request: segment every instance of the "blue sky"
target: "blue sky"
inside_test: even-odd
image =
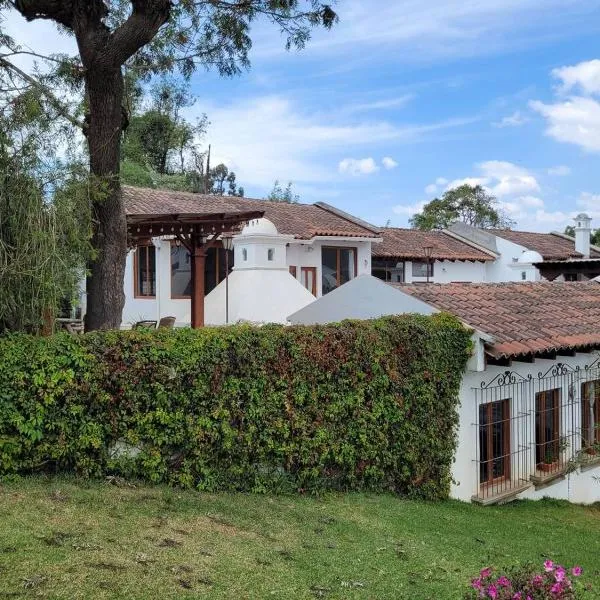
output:
[[[330,32],[316,32],[304,52],[286,52],[278,31],[263,23],[256,26],[251,70],[233,79],[221,79],[214,73],[199,71],[190,82],[199,101],[189,111],[190,118],[205,111],[211,123],[207,139],[212,145],[214,159],[226,162],[236,173],[248,196],[264,197],[275,181],[292,181],[303,202],[325,201],[377,224],[407,225],[409,217],[425,202],[465,179],[483,184],[492,191],[520,228],[544,231],[562,229],[579,210],[589,211],[600,226],[600,0],[419,0],[340,0],[336,6],[341,22]],[[50,24],[37,24],[34,34],[27,24],[31,45],[67,43],[39,33]],[[12,26],[24,32],[16,20]]]

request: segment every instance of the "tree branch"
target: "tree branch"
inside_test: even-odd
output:
[[[14,73],[42,93],[57,112],[74,126],[82,130],[84,129],[83,123],[73,117],[64,105],[46,86],[17,67],[5,59],[0,57],[0,67],[3,67]]]
[[[113,32],[105,48],[98,59],[107,66],[120,67],[141,48],[153,40],[159,29],[169,20],[172,4],[171,0],[131,0],[133,11],[127,20]]]
[[[74,12],[73,0],[14,0],[14,6],[18,10],[26,20],[31,21],[37,19],[48,19],[53,20],[71,29],[72,27]]]

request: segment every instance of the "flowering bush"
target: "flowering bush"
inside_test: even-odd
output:
[[[485,599],[498,600],[576,600],[581,597],[582,588],[577,580],[582,574],[582,568],[578,566],[568,569],[549,560],[545,560],[542,570],[534,565],[529,565],[511,570],[504,574],[496,574],[492,568],[486,568],[481,571],[478,577],[473,579],[469,589],[465,594],[465,600]]]

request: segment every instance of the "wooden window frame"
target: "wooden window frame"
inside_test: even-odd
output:
[[[295,278],[297,278],[297,266],[293,265],[290,265],[289,268],[289,273]]]
[[[301,266],[301,281],[302,285],[316,297],[317,293],[317,267],[311,267]],[[310,272],[314,273],[313,274],[313,281],[312,290],[308,288],[307,283],[306,274]]]
[[[584,449],[589,448],[596,444],[600,444],[600,380],[592,380],[581,383],[581,405],[582,427],[581,432],[582,446]],[[594,402],[593,406],[594,420],[594,429],[590,440],[590,412],[589,399],[591,394],[590,389],[594,391]]]
[[[338,288],[342,285],[340,282],[341,275],[341,271],[340,250],[354,250],[354,276],[350,278],[350,281],[358,276],[358,247],[334,246],[322,246],[322,250],[336,250],[336,288]],[[321,255],[321,265],[323,265],[323,259]]]
[[[139,252],[141,248],[154,248],[154,289],[156,292],[156,280],[158,276],[157,272],[156,251],[156,247],[152,244],[144,244],[137,247],[134,253],[133,267],[134,273],[134,298],[139,299],[156,299],[156,293],[152,295],[142,294],[139,288]],[[149,264],[149,253],[146,252],[146,267],[148,270]]]
[[[420,260],[418,261],[411,261],[411,275],[412,279],[426,279],[427,277],[432,278],[434,277],[434,268],[435,260],[425,261]],[[415,265],[425,265],[426,267],[425,271],[425,275],[414,275],[415,269]],[[429,270],[429,275],[426,274]]]
[[[536,428],[535,435],[536,457],[536,467],[540,468],[542,465],[560,463],[560,415],[561,409],[560,392],[560,388],[549,389],[535,393],[535,406]],[[557,458],[553,463],[546,463],[545,460],[546,449],[549,445],[555,447]],[[545,427],[549,411],[551,411],[553,437],[548,441],[545,436],[546,427]],[[553,400],[555,401],[555,408],[546,409],[546,401],[549,393],[552,393]],[[540,463],[537,459],[537,450],[540,446],[544,448],[544,455]],[[538,439],[538,433],[537,420],[538,412],[540,413],[540,432],[543,432],[542,439]],[[538,410],[538,397],[543,398],[542,407]]]
[[[488,470],[491,476],[487,480],[479,482],[481,487],[493,486],[504,481],[509,481],[511,472],[511,426],[510,399],[501,399],[503,400],[494,401],[479,405],[479,409],[486,407],[488,419],[486,425],[486,445],[488,452],[488,457],[487,461],[489,464]],[[493,425],[499,422],[502,422],[503,432],[503,456],[499,457],[503,459],[504,467],[504,472],[502,476],[497,477],[493,477],[493,463],[496,459],[493,455]],[[499,421],[492,422],[491,419],[494,404],[502,404],[504,417]],[[479,466],[482,462],[481,457],[482,455],[480,447]],[[479,424],[480,430],[483,425]]]

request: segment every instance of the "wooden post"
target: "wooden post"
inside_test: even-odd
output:
[[[198,240],[194,234],[192,240],[191,265],[192,279],[191,316],[191,328],[202,328],[204,325],[205,268],[205,259],[206,255],[204,247],[202,243],[198,244]]]

